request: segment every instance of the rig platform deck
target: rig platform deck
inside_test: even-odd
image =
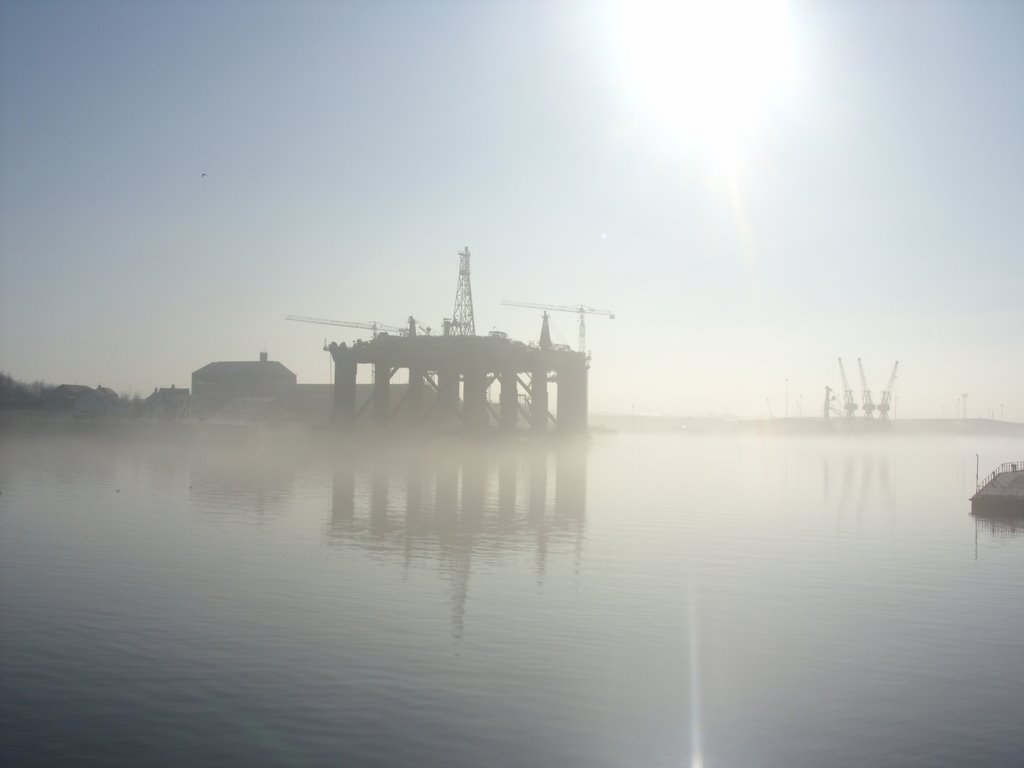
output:
[[[332,422],[343,430],[367,422],[378,427],[414,427],[473,433],[500,432],[515,433],[523,423],[532,432],[585,432],[587,428],[589,356],[561,346],[528,344],[508,339],[504,334],[441,336],[379,334],[370,341],[358,341],[351,345],[331,343],[325,348],[332,354],[335,369]],[[359,365],[373,365],[374,377],[373,395],[356,410],[356,378]],[[408,385],[398,402],[391,402],[391,380],[400,369],[408,370]],[[555,383],[555,414],[550,410],[549,387]],[[495,384],[499,390],[498,403],[491,403],[489,395]]]

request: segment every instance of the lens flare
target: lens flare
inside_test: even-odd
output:
[[[645,122],[669,142],[703,151],[726,163],[734,163],[781,92],[793,81],[795,66],[794,39],[788,0],[622,0],[613,10],[612,25],[617,75],[626,98]]]

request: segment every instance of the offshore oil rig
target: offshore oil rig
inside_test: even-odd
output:
[[[582,305],[572,307],[511,302],[505,303],[544,310],[538,343],[514,342],[504,332],[494,331],[485,336],[476,335],[470,276],[470,253],[468,247],[459,253],[459,278],[453,315],[443,321],[443,335],[435,336],[410,316],[406,327],[394,327],[376,323],[359,323],[291,315],[287,319],[372,330],[372,339],[349,344],[332,342],[323,346],[332,356],[334,368],[332,422],[338,429],[349,430],[363,427],[417,429],[471,434],[533,432],[586,433],[588,422],[588,375],[590,359],[585,349],[585,314],[600,314],[614,319],[614,314]],[[551,342],[547,310],[576,312],[580,319],[580,350]],[[372,394],[357,405],[357,376],[360,364],[372,366]],[[399,371],[406,371],[408,384],[403,387],[391,384]],[[491,391],[498,389],[497,403],[492,402]],[[553,383],[555,397],[552,403],[549,388]]]

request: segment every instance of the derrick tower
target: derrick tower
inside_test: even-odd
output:
[[[475,325],[470,276],[470,252],[468,246],[458,254],[460,257],[459,276],[454,309],[450,329],[450,335],[456,336],[460,335],[475,336]]]

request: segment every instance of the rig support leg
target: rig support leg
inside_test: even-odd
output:
[[[351,427],[355,416],[356,396],[356,382],[357,364],[349,349],[344,346],[338,347],[332,345],[331,352],[335,367],[335,378],[333,392],[332,415],[331,420],[334,425],[343,428]]]
[[[530,386],[531,392],[530,423],[531,429],[535,432],[546,432],[548,416],[548,378],[546,369],[540,369],[532,373]]]
[[[390,404],[390,386],[391,370],[390,366],[374,363],[373,411],[374,421],[378,424],[386,424],[391,418]]]
[[[516,431],[518,419],[518,386],[517,373],[513,370],[500,373],[500,394],[499,398],[500,410],[500,428],[502,432],[511,433]]]

